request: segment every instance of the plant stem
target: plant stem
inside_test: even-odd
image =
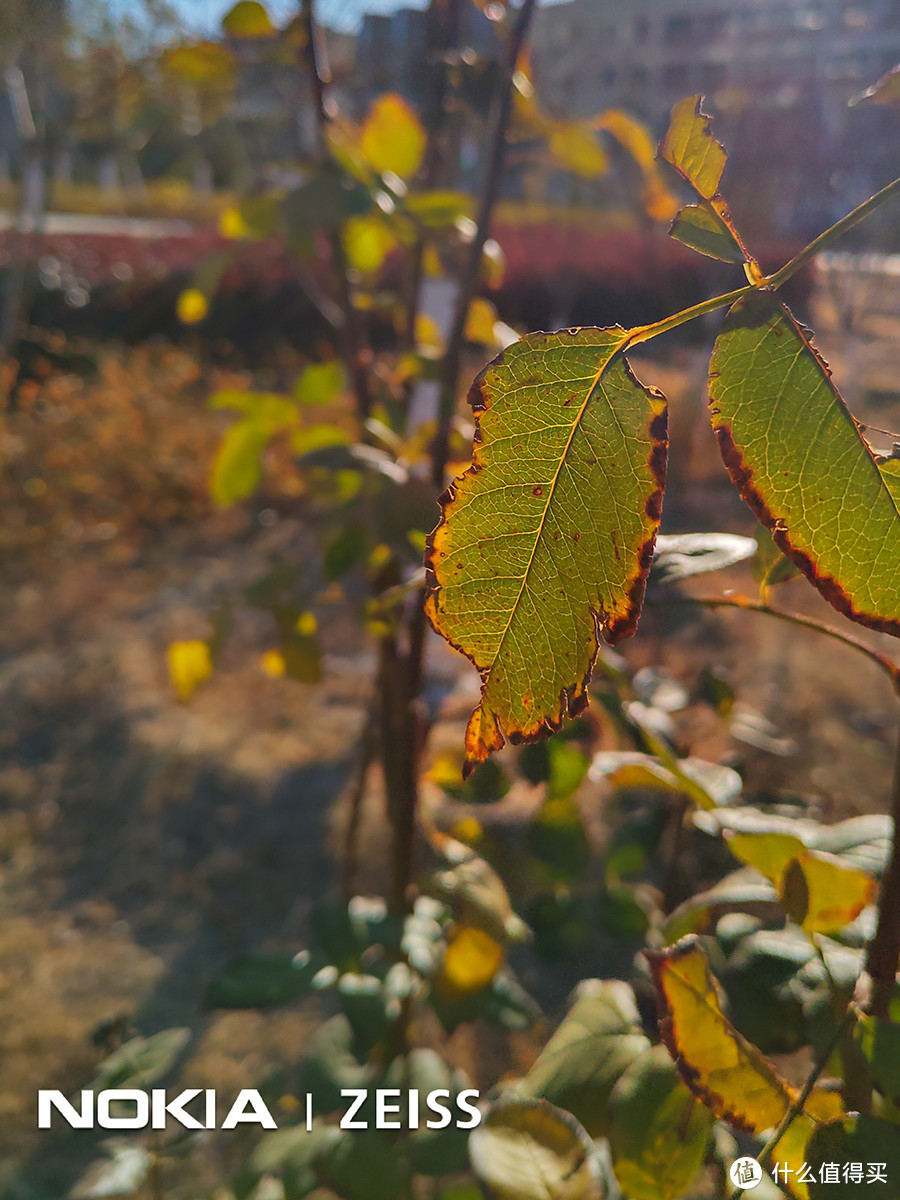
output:
[[[348,267],[339,229],[329,236],[329,242],[340,310],[343,318],[340,330],[343,358],[351,380],[356,400],[357,413],[362,423],[368,418],[372,405],[371,385],[368,366],[370,355],[366,346],[364,332],[359,312],[353,302],[348,275]],[[303,55],[305,68],[308,73],[316,122],[316,152],[320,165],[325,166],[330,158],[327,138],[328,122],[326,91],[331,77],[319,53],[318,30],[313,0],[301,0],[301,22],[304,35]]]
[[[867,1008],[871,1015],[883,1019],[888,1018],[900,957],[900,730],[898,736],[891,795],[892,845],[890,860],[881,881],[876,932],[868,947],[866,970],[872,982],[872,990]]]
[[[763,614],[821,634],[839,642],[864,655],[881,669],[889,678],[896,693],[900,698],[900,666],[861,640],[834,627],[796,613],[778,609],[742,596],[720,597],[700,597],[675,596],[648,602],[648,607],[691,606],[711,608],[731,608]]]
[[[476,214],[476,228],[463,271],[444,363],[439,403],[438,424],[432,458],[432,478],[436,487],[442,489],[449,451],[450,430],[458,396],[458,389],[468,312],[480,275],[484,246],[488,236],[494,207],[498,197],[504,163],[507,131],[513,107],[513,79],[537,0],[523,0],[509,38],[494,107],[488,142],[486,169]]]
[[[801,269],[809,260],[832,244],[876,210],[884,203],[900,192],[900,178],[887,185],[821,234],[778,271],[764,279],[764,284],[773,289],[777,289]]]
[[[828,247],[900,191],[900,178],[883,188],[816,238],[774,274],[763,277],[759,286],[775,291],[791,278],[816,255]],[[730,292],[714,297],[657,322],[630,330],[627,347],[644,342],[736,301],[755,290],[756,286],[751,284]]]
[[[803,1086],[790,1105],[778,1125],[770,1135],[757,1157],[757,1161],[762,1165],[768,1162],[774,1150],[793,1122],[802,1111],[817,1082],[836,1048],[855,1018],[854,1010],[850,1007],[839,1025],[835,1033],[813,1067]],[[730,1200],[736,1200],[744,1194],[744,1188],[738,1187],[732,1192]]]

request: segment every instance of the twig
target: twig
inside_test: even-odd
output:
[[[867,1008],[871,1015],[883,1019],[888,1018],[900,957],[900,732],[898,737],[891,795],[892,845],[890,860],[882,878],[878,904],[878,916],[875,934],[868,946],[866,965],[866,971],[872,981],[872,989]]]
[[[349,810],[343,838],[343,882],[342,891],[346,902],[357,893],[359,880],[359,836],[369,768],[376,755],[378,743],[378,725],[379,715],[377,701],[374,697],[370,703],[361,738],[353,786],[349,799]]]
[[[760,1165],[767,1163],[778,1144],[796,1118],[802,1111],[824,1069],[847,1030],[855,1019],[855,1013],[852,1007],[847,1011],[833,1036],[813,1067],[803,1086],[786,1111],[782,1119],[764,1144],[757,1158]],[[732,1192],[730,1200],[736,1200],[743,1195],[745,1189],[739,1186]]]
[[[888,675],[895,691],[900,698],[900,666],[861,640],[834,627],[796,613],[778,609],[742,596],[716,597],[671,596],[664,599],[646,602],[648,607],[663,608],[674,606],[690,606],[714,609],[721,608],[730,608],[763,614],[821,634],[839,642],[864,655]]]
[[[353,302],[348,276],[348,266],[339,230],[330,235],[329,242],[338,295],[338,300],[343,319],[341,330],[342,352],[353,385],[359,421],[366,421],[373,406],[368,366],[368,354],[360,315]],[[313,0],[301,0],[301,20],[304,37],[303,53],[305,69],[309,74],[316,124],[317,159],[324,166],[329,160],[326,90],[330,80],[330,73],[320,53],[318,39],[318,31]]]
[[[449,449],[450,430],[456,403],[469,307],[478,283],[484,247],[489,233],[494,206],[498,198],[504,163],[506,135],[513,107],[513,79],[537,0],[523,0],[509,38],[506,55],[495,100],[493,118],[488,139],[487,163],[476,215],[476,228],[463,271],[444,364],[439,404],[438,421],[432,460],[432,478],[436,487],[443,488]]]

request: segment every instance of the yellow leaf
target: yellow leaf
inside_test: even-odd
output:
[[[261,668],[264,674],[273,679],[285,677],[286,672],[286,666],[283,654],[279,649],[270,649],[261,655],[259,662]]]
[[[230,240],[238,240],[249,236],[252,232],[238,207],[229,207],[220,214],[218,223],[219,233],[224,237]]]
[[[720,992],[697,938],[689,937],[662,952],[647,952],[657,994],[661,1034],[687,1085],[714,1114],[751,1133],[776,1127],[798,1094],[777,1072],[771,1063],[731,1025],[723,1014]],[[811,1117],[822,1120],[823,1107],[836,1103],[815,1089],[803,1110]]]
[[[417,349],[421,352],[439,356],[443,353],[445,346],[444,336],[437,322],[431,317],[423,312],[416,315],[415,328],[415,340]]]
[[[489,300],[479,297],[475,297],[470,304],[465,329],[465,336],[468,341],[492,347],[495,343],[495,326],[499,320],[499,316],[495,307]]]
[[[183,324],[195,324],[201,322],[206,316],[208,312],[208,301],[203,292],[196,288],[188,288],[180,293],[176,302],[176,315]]]
[[[490,983],[503,963],[504,952],[501,946],[483,930],[470,926],[461,926],[457,931],[447,946],[438,982],[446,992],[452,995],[466,995],[479,991]]]
[[[352,217],[346,223],[343,230],[343,240],[349,265],[364,274],[374,274],[380,269],[388,255],[397,244],[397,239],[384,220],[376,214],[363,216]]]
[[[190,699],[195,690],[211,676],[213,667],[209,645],[203,640],[189,640],[170,643],[166,652],[167,663],[170,680],[180,701],[184,702]]]
[[[264,5],[257,0],[239,0],[222,19],[222,28],[230,37],[251,39],[272,36],[277,32]]]
[[[726,833],[726,844],[733,855],[740,861],[757,869],[777,887],[781,887],[784,873],[791,860],[804,853],[806,848],[801,839],[790,834],[778,833]]]
[[[808,933],[833,933],[847,926],[875,899],[876,881],[858,869],[848,866],[835,856],[818,851],[804,851],[787,865],[781,887],[782,905],[790,918]]]
[[[622,110],[615,109],[602,112],[595,120],[595,126],[608,132],[631,156],[642,171],[644,178],[643,202],[647,212],[654,220],[669,221],[673,219],[680,206],[678,199],[666,186],[658,171],[656,142],[645,125],[634,117]]]
[[[189,45],[178,46],[165,52],[160,61],[163,69],[176,77],[183,82],[198,86],[225,86],[231,83],[235,65],[234,57],[227,47],[213,41],[207,41]]]
[[[374,100],[360,132],[359,150],[372,168],[380,173],[391,171],[403,180],[415,174],[422,162],[426,144],[426,133],[415,112],[403,98],[396,94],[386,94]]]
[[[307,611],[300,614],[295,625],[295,631],[300,635],[304,637],[314,637],[318,630],[318,626],[316,618],[313,613]]]
[[[604,175],[608,168],[608,159],[606,153],[599,144],[589,124],[585,122],[554,123],[548,131],[547,140],[550,153],[559,165],[584,178],[594,178]]]

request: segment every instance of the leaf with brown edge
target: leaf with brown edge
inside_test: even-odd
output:
[[[623,354],[630,334],[617,327],[531,334],[517,342],[484,369],[469,392],[477,423],[472,466],[441,497],[443,515],[426,552],[431,587],[427,611],[436,630],[472,660],[482,674],[482,697],[466,731],[466,757],[470,764],[480,761],[507,740],[534,740],[583,709],[601,629],[610,643],[633,632],[639,617],[661,511],[667,452],[667,407],[663,395],[638,383]]]
[[[758,290],[740,300],[729,310],[710,362],[710,415],[725,464],[736,486],[780,548],[835,608],[853,621],[900,636],[900,499],[895,476],[877,463],[833,383],[827,367],[809,341],[808,335],[774,293]]]
[[[688,1087],[712,1112],[741,1129],[757,1133],[777,1126],[798,1094],[778,1073],[772,1064],[733,1027],[723,1013],[721,994],[697,938],[687,937],[665,951],[646,951],[656,992],[661,1034]],[[820,1089],[814,1089],[802,1111],[815,1120],[831,1119],[840,1112],[838,1099]]]
[[[679,101],[672,110],[669,127],[660,147],[660,154],[697,193],[701,201],[700,205],[688,205],[677,214],[669,230],[670,236],[706,256],[733,263],[752,262],[735,228],[729,210],[718,190],[727,160],[727,153],[711,132],[711,116],[701,110],[702,96],[694,95]]]
[[[684,98],[673,107],[667,132],[660,147],[660,153],[703,198],[710,199],[717,194],[727,159],[727,153],[711,132],[711,117],[702,111],[700,94]]]

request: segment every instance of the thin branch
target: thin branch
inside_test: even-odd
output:
[[[757,1158],[760,1165],[767,1164],[773,1152],[794,1121],[799,1116],[833,1053],[848,1029],[855,1019],[855,1011],[851,1006],[848,1010],[833,1036],[819,1057],[801,1089],[786,1111],[782,1119],[766,1141]],[[732,1192],[730,1200],[736,1200],[744,1194],[745,1188],[738,1187]]]
[[[816,238],[778,271],[764,280],[766,286],[776,289],[798,272],[803,266],[817,254],[821,252],[867,217],[888,200],[900,192],[900,179],[896,179],[876,193]]]
[[[778,271],[761,279],[759,285],[752,284],[715,297],[654,323],[636,328],[630,332],[627,345],[632,346],[649,340],[699,317],[731,304],[761,287],[775,291],[791,278],[816,255],[831,245],[887,201],[900,192],[900,178],[879,191],[816,238]]]
[[[450,430],[457,399],[468,312],[478,284],[484,248],[489,232],[494,208],[499,195],[506,149],[506,136],[513,108],[514,76],[536,4],[536,0],[523,0],[510,36],[494,106],[493,117],[487,142],[486,165],[476,216],[476,228],[463,271],[445,359],[439,404],[438,425],[432,461],[432,478],[436,487],[443,488],[449,449]]]
[[[900,732],[898,736],[891,795],[892,848],[889,862],[881,881],[876,932],[868,947],[866,971],[872,981],[872,990],[867,1007],[871,1015],[883,1019],[888,1017],[900,959]]]
[[[353,385],[358,415],[362,422],[368,418],[372,405],[371,384],[368,367],[369,354],[359,313],[353,302],[348,275],[348,265],[339,229],[329,237],[329,242],[340,309],[343,317],[341,330],[342,354]],[[318,31],[313,0],[301,0],[301,22],[304,35],[302,52],[304,69],[308,72],[315,117],[317,158],[322,166],[326,165],[330,157],[327,137],[329,120],[326,94],[331,75],[319,50]]]
[[[896,693],[900,698],[900,666],[861,640],[839,629],[799,614],[778,609],[742,596],[720,597],[701,597],[675,596],[655,601],[648,601],[648,607],[665,608],[673,605],[703,607],[712,609],[729,608],[760,613],[821,634],[839,642],[864,655],[888,675]]]

